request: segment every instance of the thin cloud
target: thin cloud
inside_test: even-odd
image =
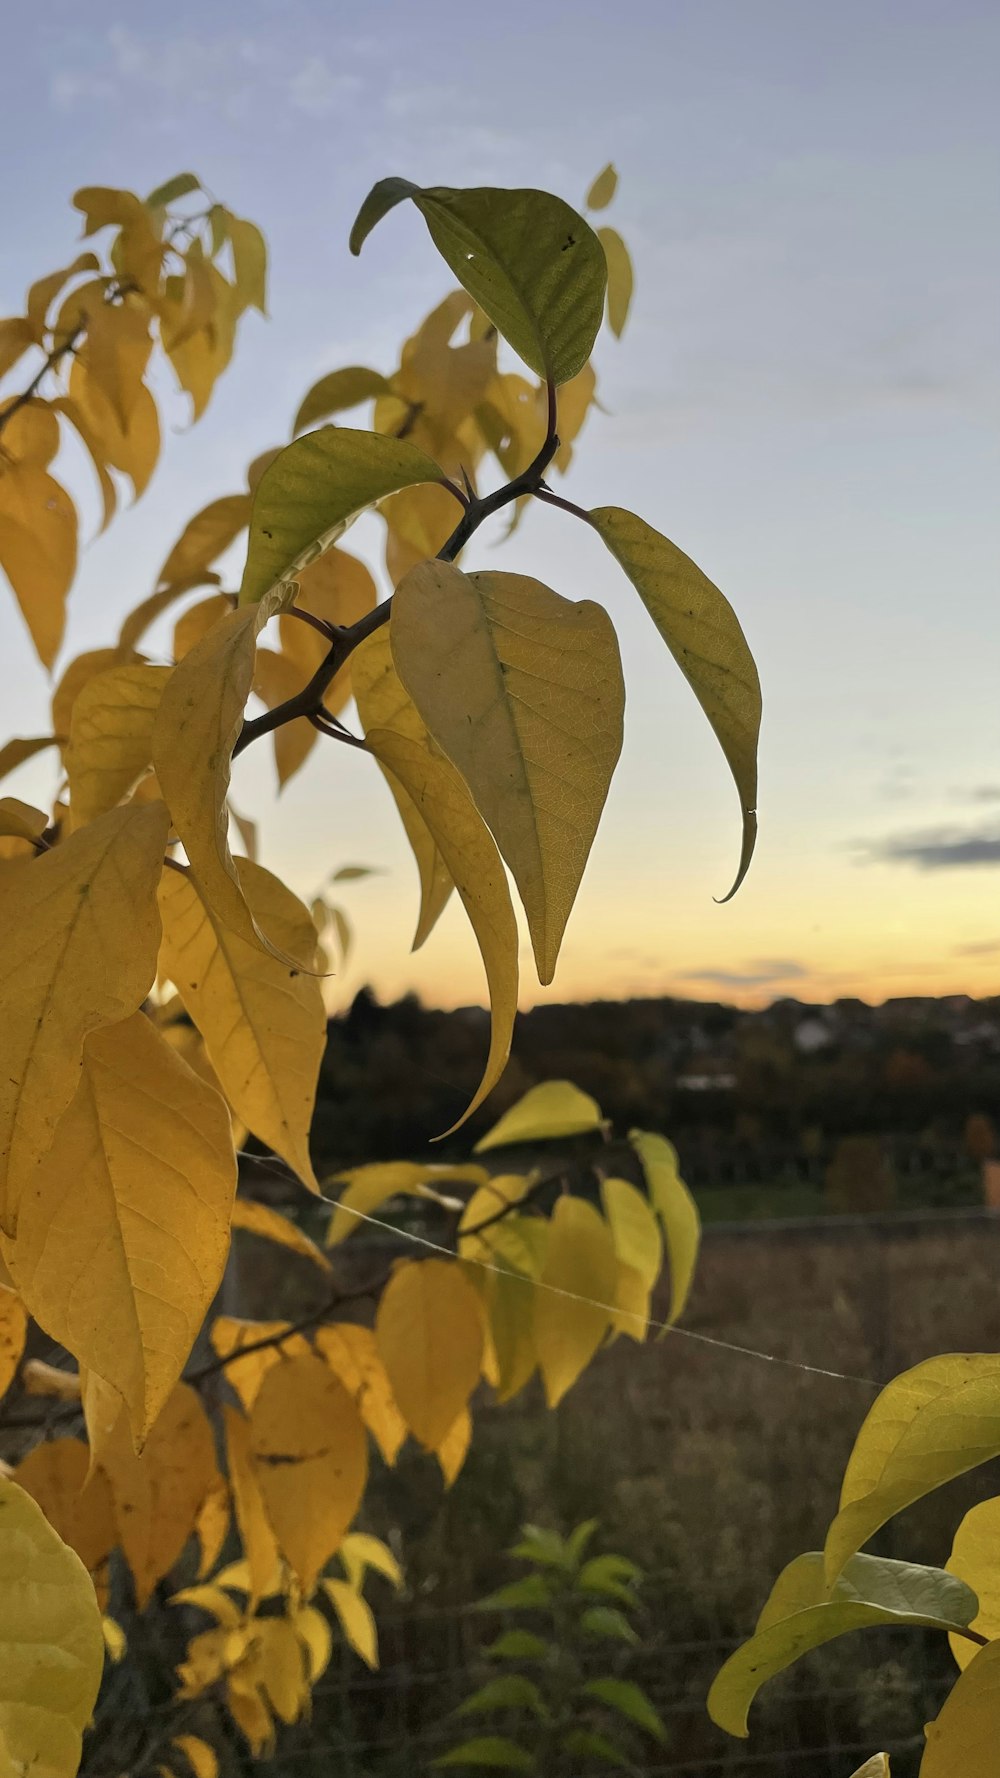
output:
[[[680,972],[676,979],[710,984],[727,988],[742,988],[764,986],[805,978],[809,973],[805,966],[793,960],[754,960],[742,970],[732,970],[713,968],[697,969]]]
[[[940,827],[930,828],[888,838],[865,846],[860,863],[899,863],[923,871],[1000,865],[1000,835],[995,828],[972,830]]]
[[[991,955],[1000,953],[1000,939],[964,943],[953,947],[953,955],[970,957]]]

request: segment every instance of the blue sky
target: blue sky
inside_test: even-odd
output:
[[[146,498],[88,551],[74,592],[69,651],[104,639],[116,618],[144,594],[181,523],[202,501],[237,488],[247,459],[284,436],[299,396],[320,371],[354,361],[391,369],[395,346],[449,283],[417,218],[396,212],[354,262],[345,241],[357,202],[375,178],[397,171],[425,183],[540,184],[576,200],[609,156],[623,179],[615,215],[638,264],[637,306],[626,341],[599,347],[602,414],[590,421],[566,489],[579,502],[629,504],[690,552],[734,600],[758,658],[765,695],[759,856],[735,903],[716,908],[737,852],[736,800],[705,724],[629,591],[583,531],[555,512],[535,514],[500,557],[485,537],[465,563],[528,569],[568,596],[606,601],[620,630],[629,696],[625,752],[553,989],[534,997],[674,991],[742,998],[996,989],[1000,978],[1000,744],[997,475],[1000,464],[1000,136],[995,99],[1000,13],[972,0],[851,0],[834,8],[807,0],[508,1],[501,9],[436,0],[351,7],[264,0],[156,7],[51,3],[7,19],[0,99],[18,173],[8,177],[0,252],[0,312],[16,312],[28,281],[67,258],[77,227],[67,199],[77,183],[120,183],[141,190],[190,165],[229,206],[261,222],[274,254],[270,321],[248,320],[235,364],[189,437],[180,400],[164,461]],[[431,1001],[479,998],[480,967],[456,909],[417,959],[407,955],[415,889],[390,804],[360,760],[330,746],[275,804],[268,761],[250,756],[239,768],[239,800],[261,813],[266,859],[307,892],[336,864],[365,859],[385,872],[349,892],[360,945],[342,992],[370,977],[386,994],[414,984]],[[37,732],[44,724],[46,686],[11,606],[0,610],[9,692],[4,732]],[[357,546],[374,549],[376,528],[366,521]],[[29,767],[14,790],[38,787]]]

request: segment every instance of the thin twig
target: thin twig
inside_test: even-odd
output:
[[[327,655],[304,688],[297,694],[258,717],[245,722],[233,750],[232,758],[238,757],[253,741],[299,717],[310,718],[321,711],[325,694],[337,673],[360,643],[390,619],[392,604],[391,595],[354,624],[335,630]],[[560,445],[555,429],[555,388],[549,387],[550,430],[532,463],[518,476],[489,495],[470,499],[459,523],[438,553],[438,560],[452,562],[486,519],[526,494],[538,494],[543,485],[543,476]]]

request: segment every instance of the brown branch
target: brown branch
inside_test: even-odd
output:
[[[71,333],[63,344],[50,350],[38,372],[26,389],[16,396],[0,414],[0,434],[14,416],[33,400],[47,374],[56,367],[67,354],[74,353],[87,328],[84,321]]]
[[[328,654],[302,691],[259,717],[245,722],[233,750],[233,758],[238,757],[251,742],[301,716],[308,718],[321,713],[324,695],[337,673],[360,643],[390,619],[392,595],[353,625],[336,628]],[[459,523],[438,553],[438,560],[452,563],[486,519],[525,495],[539,494],[543,487],[543,476],[560,445],[555,429],[556,399],[554,386],[548,385],[549,431],[536,457],[522,473],[489,495],[469,499]]]
[[[384,1286],[389,1274],[383,1276],[374,1282],[350,1292],[334,1292],[315,1308],[279,1333],[266,1336],[244,1345],[223,1357],[218,1357],[183,1375],[183,1382],[196,1387],[207,1378],[225,1371],[228,1366],[253,1353],[279,1347],[294,1336],[308,1331],[325,1321],[336,1319],[336,1311],[373,1295]]]

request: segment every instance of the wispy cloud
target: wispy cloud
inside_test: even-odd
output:
[[[995,939],[969,942],[953,946],[953,955],[967,957],[986,956],[1000,953],[1000,938]]]
[[[1000,831],[993,825],[988,828],[966,829],[955,827],[934,827],[888,837],[883,840],[861,843],[859,863],[898,863],[925,871],[1000,865]]]
[[[679,972],[676,979],[709,984],[727,988],[743,988],[764,986],[803,979],[810,973],[805,966],[795,960],[777,959],[759,959],[751,962],[742,969],[733,970],[708,967],[703,969],[693,969]]]
[[[288,97],[292,108],[312,117],[328,116],[345,100],[357,95],[364,83],[357,75],[332,70],[323,56],[313,55],[290,77],[288,84]]]

